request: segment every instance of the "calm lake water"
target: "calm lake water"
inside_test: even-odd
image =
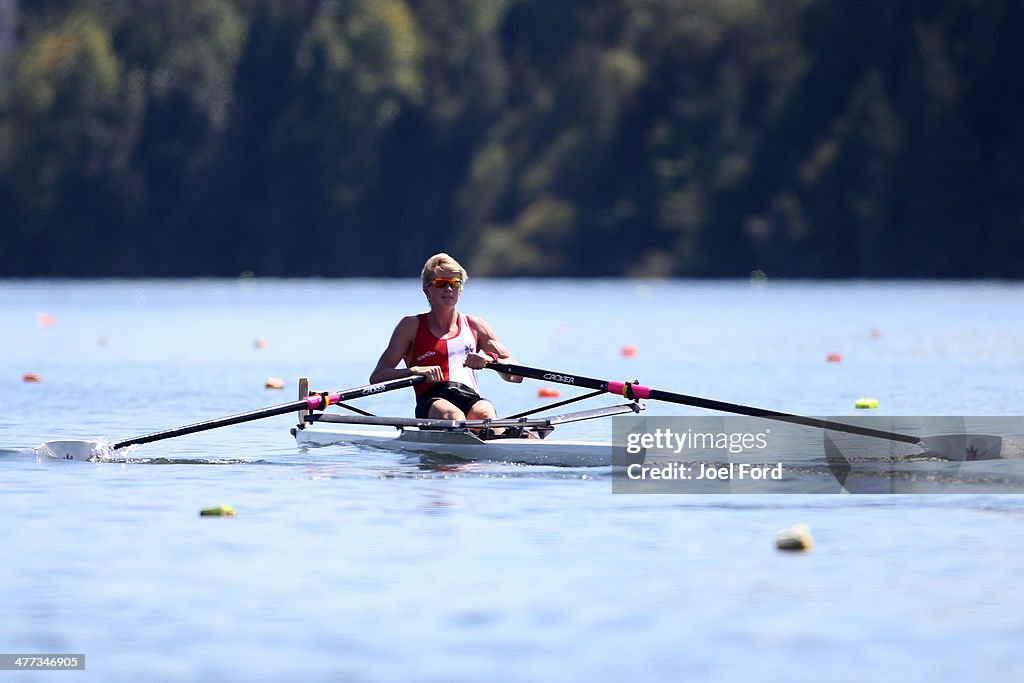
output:
[[[399,316],[423,310],[416,279],[397,281],[218,281],[0,282],[0,653],[85,653],[85,672],[0,674],[4,680],[311,681],[1021,680],[1024,629],[1024,497],[1015,495],[613,495],[611,468],[545,468],[482,463],[446,468],[399,455],[332,447],[300,452],[289,433],[288,415],[137,447],[128,462],[64,462],[36,457],[33,447],[53,439],[118,439],[291,401],[303,375],[319,390],[363,385]],[[802,414],[851,416],[857,397],[878,398],[880,415],[1020,416],[1024,394],[1024,285],[989,283],[791,283],[472,280],[461,308],[486,318],[522,363]],[[538,382],[510,385],[484,373],[483,388],[505,414],[534,406]],[[775,532],[803,521],[817,540],[813,553],[787,554],[774,549]],[[365,400],[361,406],[381,414],[411,414],[411,389]],[[610,424],[587,423],[559,428],[565,438],[608,439]],[[238,509],[235,518],[200,518],[199,509],[223,502]],[[699,409],[651,403],[649,415],[705,415]],[[271,375],[286,380],[284,392],[263,388]]]

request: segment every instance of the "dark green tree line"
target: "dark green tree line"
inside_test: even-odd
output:
[[[1024,123],[1016,111],[1024,81],[1019,71],[1024,12],[1014,0],[731,0],[77,0],[0,0],[0,276],[101,275],[409,275],[432,252],[449,249],[480,275],[743,276],[760,269],[774,277],[1022,277],[1024,240]]]

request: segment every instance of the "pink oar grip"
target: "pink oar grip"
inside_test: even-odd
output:
[[[632,397],[640,399],[650,399],[651,388],[635,384],[630,385],[632,392]],[[612,394],[621,395],[628,398],[626,391],[626,383],[614,381],[607,382],[608,387],[607,391]]]
[[[304,399],[308,410],[320,410],[323,402],[321,394],[311,394]],[[327,395],[327,405],[336,405],[340,400],[340,393],[334,392]]]

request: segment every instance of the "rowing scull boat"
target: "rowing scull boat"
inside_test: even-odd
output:
[[[558,424],[642,411],[640,400],[657,400],[785,422],[909,446],[913,454],[953,460],[1024,458],[1024,444],[996,435],[947,435],[924,437],[819,418],[814,418],[654,389],[634,382],[617,382],[540,369],[492,362],[485,366],[498,372],[595,390],[588,394],[499,420],[481,421],[450,421],[376,417],[342,402],[407,387],[425,380],[422,376],[407,377],[336,392],[308,392],[308,382],[300,382],[300,395],[297,401],[134,437],[111,443],[100,441],[47,441],[35,450],[43,456],[70,460],[105,460],[114,450],[299,411],[299,424],[292,431],[300,446],[317,446],[338,443],[372,444],[411,452],[438,452],[470,460],[499,460],[534,464],[611,465],[613,449],[611,444],[551,440],[545,439]],[[629,399],[629,403],[550,417],[525,419],[529,416],[604,393],[617,394]],[[482,440],[473,431],[499,428],[516,430],[537,438]],[[362,416],[310,415],[316,411],[323,411],[332,405],[341,405]],[[826,433],[826,453],[837,450],[830,436]]]
[[[608,466],[612,464],[612,443],[547,439],[557,425],[641,412],[643,405],[636,402],[622,404],[540,418],[519,418],[488,420],[445,420],[317,413],[303,414],[303,422],[291,430],[299,446],[305,448],[339,445],[378,448],[414,454],[431,454],[471,461],[509,462],[521,464],[578,467]],[[482,439],[477,434],[480,430],[500,430],[516,436]]]

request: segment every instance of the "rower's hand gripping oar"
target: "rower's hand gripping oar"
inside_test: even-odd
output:
[[[335,392],[325,392],[313,393],[306,397],[288,403],[207,421],[152,433],[118,441],[107,446],[110,451],[133,445],[142,444],[265,418],[302,410],[321,410],[344,401],[407,387],[422,382],[425,378],[421,376],[412,376]],[[102,450],[97,442],[83,441],[52,441],[42,444],[49,454],[62,459],[88,459],[100,454]]]
[[[637,383],[600,380],[571,374],[497,362],[488,362],[485,367],[501,373],[521,376],[539,380],[603,391],[630,399],[649,399],[769,419],[836,431],[913,444],[922,445],[919,438],[907,435],[821,419],[797,415],[650,388]]]

